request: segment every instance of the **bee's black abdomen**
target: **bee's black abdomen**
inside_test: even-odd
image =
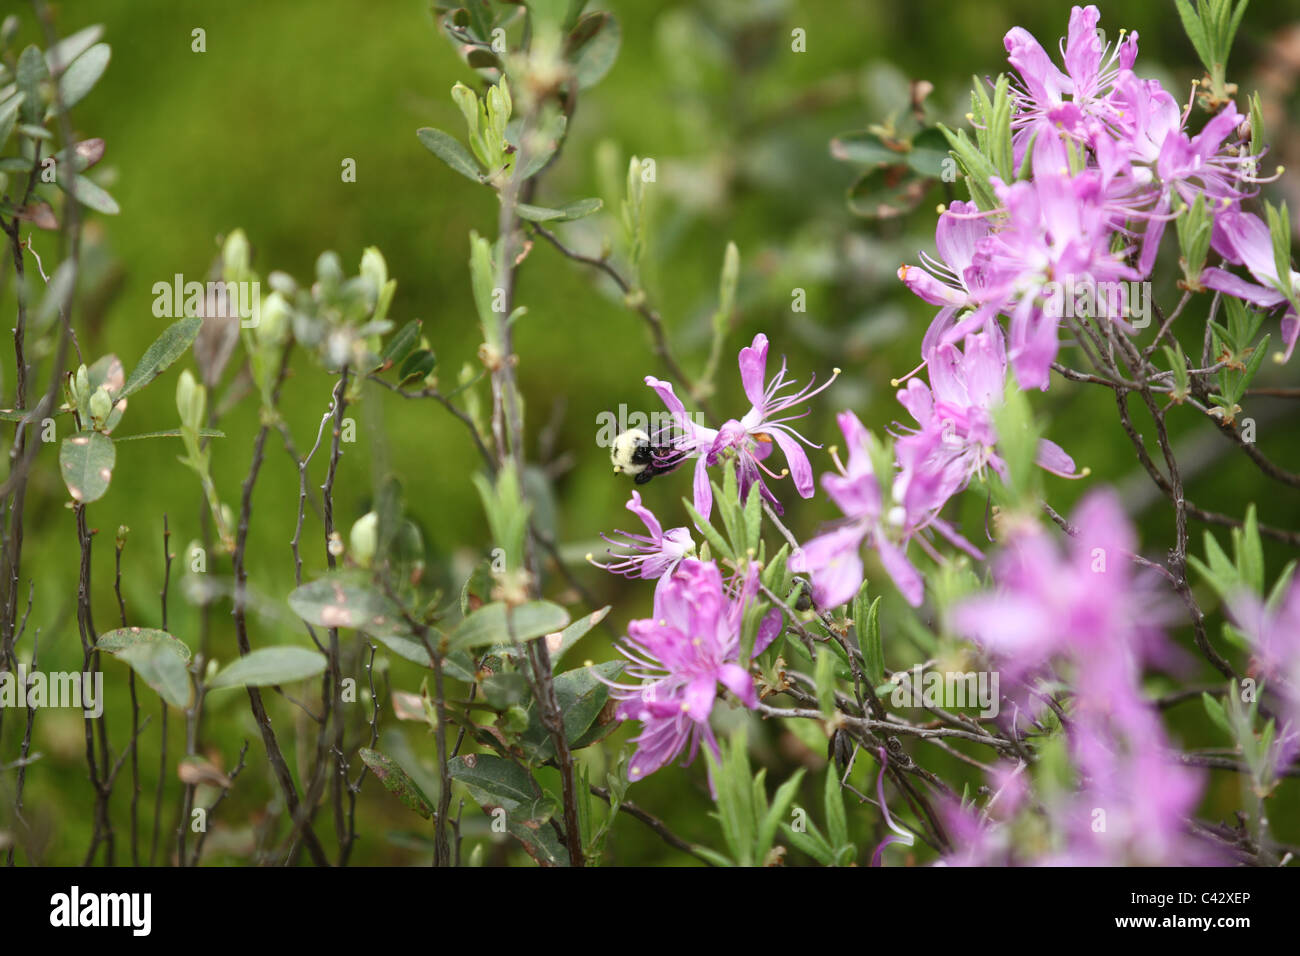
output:
[[[653,454],[654,450],[649,442],[643,440],[637,442],[635,449],[631,456],[632,463],[643,465],[647,465],[651,464],[654,458]]]

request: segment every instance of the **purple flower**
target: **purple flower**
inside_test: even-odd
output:
[[[671,573],[686,556],[694,552],[695,544],[687,528],[680,527],[664,532],[656,516],[643,505],[638,491],[633,490],[625,507],[638,517],[646,527],[648,534],[640,534],[618,530],[614,532],[627,540],[621,541],[606,535],[601,535],[610,543],[624,549],[618,552],[611,550],[607,552],[616,560],[605,564],[596,563],[589,554],[587,559],[597,566],[629,578],[658,579],[656,590],[661,589]]]
[[[822,486],[848,519],[831,530],[814,538],[791,555],[788,566],[792,571],[812,574],[813,600],[819,607],[832,608],[850,601],[861,585],[864,573],[860,549],[865,541],[878,550],[882,564],[911,606],[919,606],[923,596],[923,580],[907,559],[903,548],[891,538],[890,531],[905,538],[912,531],[903,508],[893,508],[888,532],[881,488],[873,469],[869,434],[858,418],[849,410],[837,415],[848,453],[848,464],[841,474],[828,473],[822,476]]]
[[[1271,687],[1286,702],[1282,725],[1277,732],[1278,764],[1287,764],[1300,750],[1300,578],[1292,581],[1288,589],[1277,599],[1266,604],[1250,593],[1234,596],[1229,605],[1234,621],[1250,642],[1259,671]]]
[[[1007,363],[1001,330],[989,323],[984,331],[967,336],[963,352],[954,345],[940,345],[924,355],[929,374],[930,386],[913,377],[897,395],[899,401],[912,415],[920,427],[899,438],[899,446],[929,445],[929,453],[914,456],[915,468],[925,468],[934,473],[931,508],[937,511],[952,495],[965,488],[974,475],[983,475],[986,465],[1005,477],[1005,464],[996,451],[997,438],[992,411],[1003,402]],[[1073,460],[1056,444],[1043,439],[1039,446],[1038,463],[1047,470],[1064,477],[1077,477]],[[915,436],[931,432],[937,433],[939,441]]]
[[[1075,283],[1095,286],[1140,278],[1138,272],[1124,263],[1124,252],[1112,251],[1114,209],[1108,207],[1100,174],[1089,170],[1071,176],[1062,141],[1047,130],[1035,140],[1034,178],[1007,186],[994,179],[993,188],[1006,210],[1006,223],[982,245],[990,270],[999,277],[1000,285],[984,293],[1010,315],[1007,352],[1021,387],[1047,389],[1051,364],[1057,356],[1059,319],[1038,300],[1047,283],[1071,279]],[[950,343],[965,333],[970,323],[959,323],[945,337]]]
[[[1099,491],[1087,496],[1070,518],[1075,531],[1064,550],[1035,525],[1014,529],[994,564],[995,592],[966,599],[951,612],[954,630],[976,641],[990,653],[1003,676],[1025,686],[1039,677],[1060,677],[1072,690],[1065,730],[1080,789],[1050,798],[1045,808],[1051,831],[1064,834],[1065,845],[1032,862],[1051,865],[1184,864],[1213,862],[1186,831],[1185,818],[1195,810],[1201,787],[1201,775],[1176,763],[1160,719],[1140,689],[1142,664],[1163,659],[1167,599],[1149,577],[1133,572],[1134,534],[1112,492]],[[966,826],[975,859],[990,864],[1007,846],[979,827]]]
[[[1279,290],[1280,279],[1268,226],[1257,216],[1234,209],[1228,209],[1216,215],[1212,237],[1212,247],[1230,263],[1244,266],[1252,275],[1258,284],[1251,283],[1226,270],[1210,267],[1203,271],[1201,281],[1203,285],[1266,308],[1289,304],[1282,318],[1282,333],[1285,346],[1285,358],[1289,360],[1300,335],[1300,317],[1285,295]],[[1300,286],[1300,272],[1290,271],[1290,280],[1293,288]]]
[[[1103,45],[1097,30],[1100,15],[1096,6],[1072,7],[1064,50],[1065,71],[1060,70],[1035,38],[1023,28],[1015,27],[1003,38],[1009,61],[1018,75],[1014,146],[1017,167],[1034,135],[1058,126],[1078,136],[1090,125],[1115,121],[1119,112],[1109,94],[1116,81],[1136,60],[1138,36],[1136,32],[1123,36],[1115,46]]]
[[[1097,491],[1088,494],[1069,519],[1077,534],[1070,536],[1064,550],[1035,523],[1014,530],[992,566],[997,591],[966,599],[952,610],[953,629],[978,643],[1008,665],[1016,679],[1047,665],[1054,657],[1080,655],[1093,664],[1085,677],[1095,682],[1098,699],[1104,699],[1108,686],[1126,686],[1141,661],[1160,659],[1162,642],[1161,626],[1168,618],[1168,602],[1148,574],[1136,572],[1131,559],[1137,542],[1113,492]]]
[[[982,304],[980,293],[989,283],[983,260],[976,258],[979,244],[990,232],[989,220],[981,214],[975,204],[958,200],[950,204],[939,217],[935,236],[938,259],[921,252],[925,266],[901,265],[897,276],[912,292],[929,303],[943,307],[932,322],[922,343],[923,358],[937,347],[943,334],[947,332],[956,317],[966,309],[979,309]],[[980,319],[996,311],[986,308],[980,314]]]
[[[784,415],[828,387],[839,374],[838,368],[827,383],[815,388],[815,376],[803,390],[787,379],[785,359],[776,375],[765,384],[768,349],[768,337],[760,333],[739,354],[739,365],[744,389],[752,408],[739,420],[731,419],[716,431],[693,424],[669,384],[647,376],[646,383],[657,391],[676,420],[681,419],[679,434],[672,439],[670,453],[679,460],[692,455],[698,456],[694,480],[694,507],[707,519],[712,512],[712,491],[706,469],[733,458],[736,462],[739,490],[743,501],[754,486],[779,514],[784,510],[765,482],[764,475],[775,480],[791,474],[797,492],[805,499],[814,494],[813,470],[800,442],[817,448],[788,424],[808,413]],[[788,467],[777,475],[763,463],[772,453],[773,445],[779,446]]]
[[[656,592],[653,618],[631,621],[627,638],[620,650],[631,663],[624,673],[640,684],[610,683],[612,697],[617,701],[616,717],[621,720],[636,719],[643,724],[629,768],[629,780],[636,781],[664,766],[689,746],[688,762],[693,759],[701,741],[719,753],[709,722],[719,683],[750,709],[759,703],[752,678],[740,661],[743,609],[754,600],[758,587],[757,565],[732,590],[725,587],[717,565],[686,557]],[[753,651],[755,656],[763,651],[780,632],[781,613],[773,608],[760,624]]]

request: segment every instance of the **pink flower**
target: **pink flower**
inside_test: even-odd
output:
[[[1072,688],[1065,730],[1080,785],[1077,791],[1050,797],[1045,809],[1052,831],[1065,834],[1065,846],[1031,862],[1050,865],[1189,864],[1213,862],[1203,847],[1189,836],[1184,819],[1194,811],[1201,791],[1201,775],[1176,763],[1163,726],[1140,688],[1143,662],[1159,661],[1165,654],[1163,633],[1168,599],[1151,578],[1133,571],[1134,534],[1112,492],[1091,493],[1070,518],[1077,532],[1063,548],[1034,525],[1012,534],[994,563],[995,592],[966,599],[953,609],[951,623],[957,632],[976,641],[990,653],[1003,676],[1025,686],[1039,677],[1056,677]],[[982,863],[996,862],[1008,845],[983,827],[968,825],[969,854]]]
[[[830,381],[815,389],[815,375],[806,387],[790,392],[796,386],[786,378],[785,359],[776,375],[764,385],[769,344],[766,335],[760,333],[738,355],[743,387],[752,407],[740,420],[731,419],[716,431],[692,424],[670,385],[648,376],[645,382],[657,391],[675,418],[681,418],[680,435],[672,440],[670,457],[698,456],[694,480],[694,506],[706,519],[711,515],[712,491],[706,469],[733,458],[737,464],[739,488],[743,502],[754,486],[780,515],[783,507],[764,481],[764,475],[777,480],[790,473],[799,496],[807,499],[814,494],[813,470],[800,442],[817,448],[788,424],[808,413],[784,415],[828,387],[839,373],[837,368]],[[780,448],[788,467],[779,474],[772,472],[763,462],[772,454],[773,444]]]
[[[996,451],[997,438],[992,411],[1003,402],[1008,367],[1001,331],[989,322],[984,331],[967,336],[963,352],[954,345],[940,345],[924,355],[931,385],[914,378],[897,395],[899,401],[912,415],[920,427],[898,439],[898,446],[928,445],[928,453],[915,456],[916,468],[923,467],[934,473],[931,509],[938,510],[950,497],[966,487],[972,477],[982,475],[986,466],[1005,476],[1005,464]],[[1042,439],[1037,462],[1047,470],[1065,477],[1077,477],[1073,460],[1056,444]],[[931,432],[938,434],[938,441],[916,436]]]
[[[921,252],[925,266],[902,265],[898,271],[898,277],[912,292],[929,303],[943,307],[932,322],[922,343],[922,356],[926,357],[938,344],[957,316],[964,311],[979,309],[983,303],[980,294],[989,282],[983,260],[977,258],[979,243],[988,235],[990,228],[987,218],[983,217],[974,203],[959,201],[952,202],[939,217],[935,235],[938,260]],[[997,312],[986,308],[979,317]]]
[[[642,521],[649,533],[644,535],[618,530],[614,532],[627,540],[621,541],[603,534],[604,539],[625,550],[608,552],[615,560],[607,564],[592,563],[607,570],[630,578],[637,577],[649,580],[657,579],[656,591],[661,589],[671,573],[686,556],[694,552],[695,544],[687,528],[680,527],[664,532],[656,516],[642,504],[639,492],[634,490],[625,507]]]
[[[1014,146],[1017,167],[1034,135],[1058,126],[1078,136],[1091,124],[1114,121],[1119,111],[1112,102],[1110,94],[1115,82],[1123,72],[1131,68],[1136,59],[1138,34],[1131,33],[1112,46],[1104,45],[1098,34],[1099,10],[1094,6],[1072,8],[1064,51],[1065,72],[1059,69],[1035,38],[1023,28],[1015,27],[1003,38],[1009,61],[1018,75]]]
[[[1300,750],[1300,578],[1296,578],[1278,600],[1263,604],[1253,593],[1235,596],[1229,604],[1233,620],[1251,643],[1257,665],[1267,684],[1285,703],[1282,724],[1277,733],[1278,764],[1287,764]]]
[[[911,532],[906,515],[896,508],[888,531],[880,486],[873,469],[868,432],[852,412],[844,411],[837,416],[848,452],[848,465],[841,474],[827,473],[822,478],[823,487],[848,520],[810,541],[791,555],[788,566],[792,571],[812,574],[813,600],[819,607],[834,608],[851,600],[862,583],[864,571],[860,550],[865,541],[878,550],[883,564],[900,591],[912,606],[919,606],[923,596],[923,582],[921,576],[906,558],[904,548],[891,538],[891,532],[906,538]]]
[[[1251,283],[1226,270],[1209,266],[1202,272],[1201,281],[1205,286],[1266,308],[1271,308],[1288,303],[1282,318],[1282,334],[1285,345],[1285,358],[1289,360],[1300,334],[1300,317],[1279,288],[1280,280],[1268,226],[1257,216],[1234,209],[1228,209],[1216,215],[1212,237],[1212,247],[1230,263],[1245,266],[1258,284]],[[1300,286],[1300,273],[1293,270],[1289,274],[1293,289]]]
[[[1085,676],[1095,687],[1098,699],[1105,699],[1109,687],[1125,686],[1142,661],[1159,659],[1163,638],[1160,627],[1168,618],[1168,600],[1149,574],[1137,571],[1131,559],[1136,545],[1134,534],[1113,492],[1090,492],[1069,518],[1076,532],[1063,548],[1037,525],[1026,526],[1010,537],[993,563],[996,591],[966,599],[952,610],[952,624],[957,632],[978,642],[1012,670],[1016,679],[1045,666],[1055,658],[1080,655],[1092,664]]]
[[[619,720],[636,719],[643,724],[629,768],[629,780],[636,781],[664,766],[689,746],[688,761],[693,758],[701,741],[719,753],[709,722],[719,683],[749,708],[758,706],[752,677],[740,661],[743,609],[754,600],[758,587],[757,565],[732,591],[725,588],[717,565],[686,557],[656,592],[653,618],[631,621],[627,638],[620,650],[630,662],[624,673],[641,684],[610,683],[612,697],[618,701],[616,715]],[[753,652],[755,656],[764,650],[780,632],[781,613],[775,608],[761,621]]]

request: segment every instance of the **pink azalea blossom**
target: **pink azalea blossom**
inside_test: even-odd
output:
[[[992,411],[1004,401],[1007,361],[1001,331],[990,324],[984,331],[967,336],[963,350],[953,345],[940,345],[926,355],[930,386],[913,377],[896,395],[919,425],[911,433],[938,432],[939,440],[932,456],[924,463],[939,475],[935,485],[933,508],[941,507],[950,496],[965,488],[972,477],[983,474],[986,466],[1005,476],[1005,464],[996,450],[997,438]],[[1065,477],[1077,477],[1073,460],[1056,444],[1042,439],[1037,462],[1047,470]],[[898,441],[904,445],[918,440],[904,435]]]
[[[848,453],[848,463],[842,474],[828,473],[822,476],[823,487],[847,519],[829,531],[814,538],[792,554],[788,566],[792,571],[812,574],[813,600],[819,607],[832,608],[850,601],[862,583],[864,570],[860,549],[868,541],[878,552],[886,570],[910,604],[919,607],[923,596],[923,582],[920,575],[907,559],[904,551],[906,536],[913,531],[902,508],[894,509],[888,522],[880,484],[874,472],[870,451],[870,438],[865,428],[851,411],[844,411],[837,415]],[[893,536],[900,536],[904,542],[901,546]]]
[[[1288,763],[1300,750],[1300,578],[1296,578],[1277,600],[1265,604],[1252,594],[1237,595],[1230,603],[1231,614],[1238,627],[1250,642],[1259,671],[1266,683],[1285,703],[1277,732],[1278,764]]]
[[[1234,209],[1227,209],[1216,215],[1212,237],[1212,247],[1231,263],[1244,266],[1257,282],[1251,283],[1224,269],[1209,267],[1204,270],[1200,280],[1203,285],[1266,308],[1287,304],[1282,320],[1282,334],[1285,347],[1285,358],[1289,360],[1300,334],[1300,317],[1285,295],[1279,290],[1280,279],[1268,226],[1257,216]],[[1300,273],[1292,270],[1290,276],[1292,287],[1300,290]]]
[[[592,563],[607,570],[631,578],[657,580],[657,590],[663,587],[668,577],[683,559],[695,551],[695,544],[687,527],[677,527],[664,532],[656,516],[642,504],[640,493],[634,490],[625,507],[639,518],[646,527],[648,535],[617,530],[615,534],[623,536],[624,541],[602,534],[605,539],[623,550],[608,552],[614,560],[606,564]]]
[[[1109,95],[1116,80],[1134,65],[1137,53],[1138,33],[1130,33],[1112,46],[1102,44],[1097,30],[1100,14],[1096,6],[1072,7],[1067,37],[1064,43],[1064,71],[1058,68],[1037,40],[1023,28],[1015,27],[1005,35],[1004,44],[1018,79],[1014,145],[1017,166],[1034,134],[1059,126],[1077,135],[1087,126],[1089,120],[1108,122],[1116,119],[1117,110]]]
[[[719,753],[709,720],[721,684],[748,708],[757,708],[757,695],[747,664],[740,662],[742,621],[745,607],[754,600],[758,589],[758,568],[752,565],[749,574],[728,590],[716,564],[686,557],[656,592],[653,618],[631,621],[621,651],[630,662],[624,673],[640,684],[610,683],[611,695],[617,702],[616,718],[637,720],[643,724],[628,771],[629,780],[636,781],[659,769],[689,747],[688,761],[693,759],[701,741]],[[764,650],[780,632],[781,613],[774,608],[761,621],[753,652],[755,656]]]
[[[672,439],[669,454],[677,460],[697,456],[694,480],[694,506],[707,520],[712,510],[712,491],[706,469],[725,461],[735,460],[742,502],[755,487],[780,515],[782,506],[763,478],[781,479],[789,474],[800,497],[810,498],[815,490],[811,465],[801,443],[817,448],[788,424],[808,413],[786,414],[827,388],[839,373],[837,368],[829,381],[815,388],[815,376],[800,390],[786,376],[786,364],[783,358],[780,370],[765,384],[769,339],[760,332],[738,355],[743,388],[752,406],[741,419],[730,419],[716,431],[693,424],[669,384],[647,376],[646,383],[656,390],[675,419],[681,419],[679,434]],[[763,463],[779,446],[788,468],[776,474]]]

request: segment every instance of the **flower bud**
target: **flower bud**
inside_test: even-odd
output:
[[[374,283],[376,290],[381,290],[388,280],[388,274],[386,262],[381,252],[377,247],[372,246],[366,248],[361,259],[360,274],[369,279]]]
[[[223,279],[228,282],[243,280],[249,270],[251,257],[250,247],[245,234],[241,229],[235,229],[227,237],[223,247]]]
[[[291,310],[288,302],[279,291],[274,291],[262,302],[260,314],[261,321],[256,327],[255,335],[258,343],[274,346],[282,345],[287,336]]]
[[[87,368],[83,363],[74,375],[72,385],[73,400],[79,409],[87,408],[90,397],[90,382]]]
[[[468,130],[472,137],[479,129],[479,110],[478,99],[474,92],[463,84],[458,82],[453,87],[451,91],[452,98],[460,109],[465,118]]]
[[[98,429],[103,427],[113,409],[113,401],[108,389],[105,385],[101,385],[93,394],[89,401],[89,408],[93,426]]]
[[[183,427],[187,430],[197,433],[202,426],[206,403],[206,389],[196,382],[191,372],[187,369],[182,371],[178,381],[176,403]]]
[[[354,562],[360,566],[367,568],[371,565],[377,546],[378,516],[377,512],[372,511],[358,519],[352,526],[349,537],[349,552]]]

